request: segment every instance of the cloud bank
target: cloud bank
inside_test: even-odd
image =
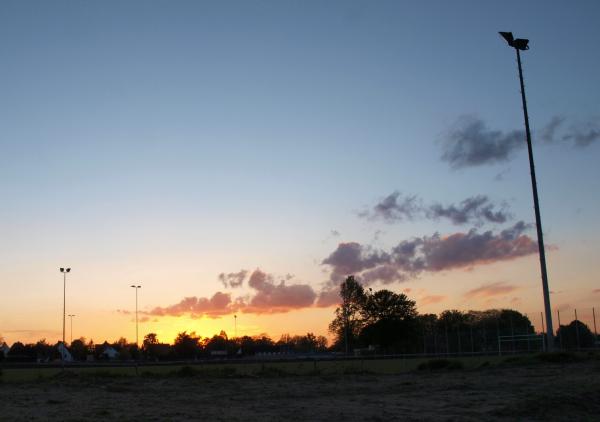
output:
[[[250,295],[233,299],[231,293],[217,292],[211,297],[199,297],[193,296],[184,298],[178,303],[165,307],[157,307],[143,314],[155,316],[189,316],[193,318],[207,317],[214,318],[237,312],[258,314],[271,313],[283,313],[312,306],[318,295],[309,284],[286,284],[290,277],[285,280],[276,281],[273,275],[257,269],[249,275],[248,284],[252,291]],[[220,273],[218,279],[228,286],[240,287],[249,271],[242,270],[236,273]]]
[[[537,253],[537,242],[524,233],[531,227],[521,221],[508,228],[498,232],[473,229],[444,236],[437,234],[403,240],[389,250],[381,250],[355,242],[342,242],[320,263],[331,271],[328,279],[319,290],[306,283],[289,283],[292,276],[288,275],[282,278],[258,269],[251,272],[244,270],[237,272],[219,274],[218,279],[227,287],[239,287],[246,282],[250,293],[233,297],[231,292],[217,292],[209,297],[189,296],[174,304],[164,307],[156,307],[149,311],[142,311],[143,315],[158,317],[169,316],[180,316],[217,318],[221,316],[235,313],[268,314],[282,313],[314,307],[327,307],[339,304],[339,285],[348,275],[354,275],[366,286],[379,282],[385,284],[405,281],[416,277],[424,272],[435,272],[470,268],[481,265],[511,260]],[[467,292],[466,297],[487,297],[512,291],[514,286],[496,283]],[[444,300],[444,296],[431,295],[421,298],[422,304],[431,304]],[[125,314],[129,311],[118,311]]]
[[[437,234],[402,241],[389,251],[380,251],[355,242],[342,243],[321,263],[331,268],[330,282],[336,286],[348,275],[353,274],[359,276],[366,285],[378,281],[383,283],[400,282],[414,277],[423,272],[437,272],[505,261],[537,253],[537,242],[524,233],[530,227],[521,221],[513,226],[498,233],[487,231],[481,233],[474,229],[445,236]]]

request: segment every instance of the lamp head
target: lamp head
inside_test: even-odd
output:
[[[62,273],[64,272],[64,268],[61,267],[60,270],[61,274]]]
[[[508,45],[515,48],[515,49],[522,50],[528,50],[529,48],[528,44],[529,40],[527,39],[514,39],[512,32],[499,32],[500,35],[507,41]]]
[[[66,272],[69,273],[71,270],[71,268],[66,268]]]

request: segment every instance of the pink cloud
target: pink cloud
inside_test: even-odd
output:
[[[418,303],[422,305],[426,305],[431,304],[438,303],[442,301],[447,298],[447,296],[441,295],[428,295],[419,299]]]
[[[465,293],[465,297],[470,299],[479,298],[490,298],[496,296],[507,294],[514,291],[518,289],[518,287],[514,285],[508,284],[504,282],[497,282],[493,283],[486,284],[471,290]]]

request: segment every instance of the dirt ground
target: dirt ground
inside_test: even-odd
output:
[[[398,420],[572,420],[600,420],[600,360],[565,364],[505,365],[466,370],[432,372],[416,371],[392,375],[355,374],[343,375],[306,375],[300,376],[272,374],[261,377],[208,377],[200,375],[120,377],[65,375],[34,382],[0,383],[0,420],[12,421],[25,420],[201,420],[211,421],[274,420],[346,421],[369,420],[379,421]]]

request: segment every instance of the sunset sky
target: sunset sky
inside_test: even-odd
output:
[[[237,335],[326,334],[336,304],[336,288],[346,275],[354,274],[367,286],[407,293],[422,312],[510,307],[528,314],[539,330],[543,306],[532,200],[515,55],[496,32],[509,31],[530,40],[531,50],[522,54],[547,252],[552,308],[569,320],[574,308],[589,325],[593,306],[600,311],[600,223],[600,54],[600,2],[362,1],[1,1],[0,8],[0,335],[7,341],[58,340],[62,335],[62,277],[58,267],[72,267],[67,280],[67,313],[74,314],[73,336],[112,341],[122,336],[135,340],[133,283],[139,284],[140,333],[157,332],[160,340],[170,341],[183,329],[207,336],[224,330],[232,336],[237,313]]]

